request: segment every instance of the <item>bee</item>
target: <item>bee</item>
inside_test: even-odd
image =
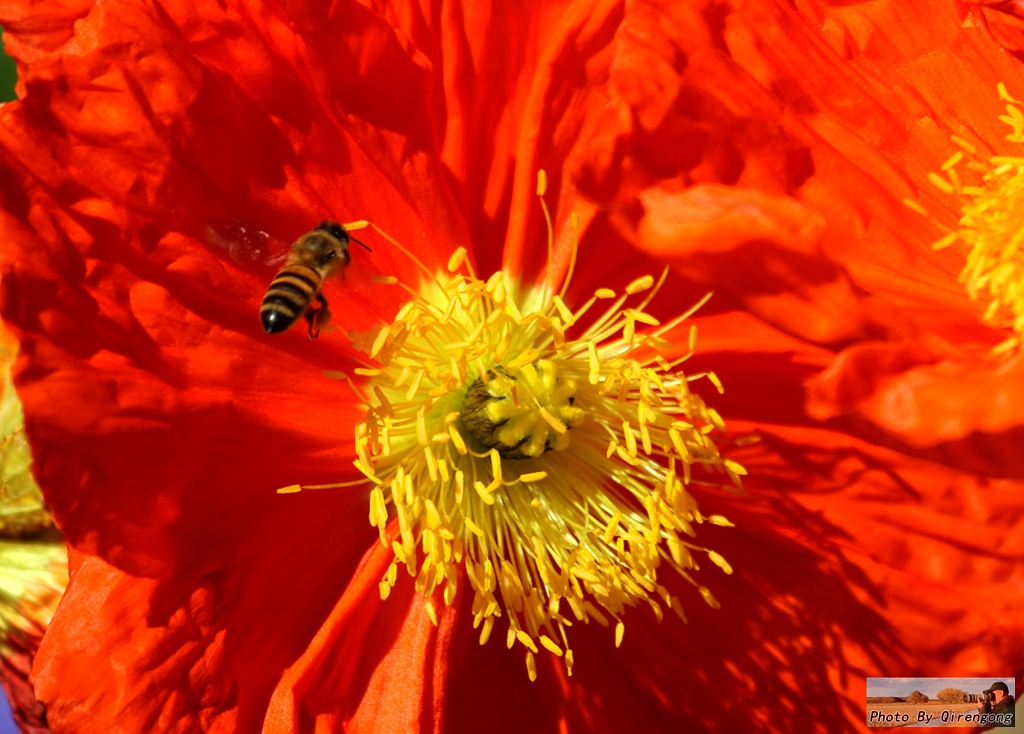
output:
[[[321,291],[324,279],[340,272],[344,278],[344,269],[350,262],[349,245],[351,240],[369,250],[367,246],[350,235],[344,226],[332,221],[323,221],[316,228],[300,237],[293,245],[287,261],[271,282],[262,300],[260,315],[264,330],[270,334],[279,333],[288,329],[302,316],[307,320],[310,339],[316,338],[321,327],[329,318],[328,304]],[[320,305],[314,307],[314,300]]]

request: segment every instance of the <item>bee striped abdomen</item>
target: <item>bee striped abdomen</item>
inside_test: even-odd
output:
[[[284,267],[273,280],[265,293],[260,310],[261,321],[267,333],[277,333],[288,329],[306,312],[319,291],[322,283],[322,278],[316,270],[300,264],[291,264]]]

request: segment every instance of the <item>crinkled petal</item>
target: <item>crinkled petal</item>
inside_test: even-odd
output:
[[[1024,465],[1019,450],[1024,433],[1024,424],[1019,407],[1024,399],[1021,386],[1023,365],[1019,356],[1006,360],[986,360],[982,354],[973,362],[930,358],[912,345],[900,346],[875,342],[862,344],[844,351],[828,369],[808,381],[808,413],[822,420],[845,416],[854,424],[863,420],[884,428],[886,436],[897,439],[894,445],[944,463],[949,463],[994,476],[1024,477]]]
[[[299,482],[318,484],[353,472],[346,416],[354,417],[357,399],[347,383],[321,374],[353,368],[346,340],[337,332],[310,344],[299,332],[268,338],[256,319],[259,299],[272,275],[273,238],[253,236],[264,229],[288,240],[326,215],[344,220],[387,209],[396,220],[392,233],[435,266],[459,240],[437,162],[411,108],[427,104],[425,61],[381,18],[354,3],[294,29],[279,15],[211,5],[170,5],[160,10],[99,2],[70,28],[64,44],[43,43],[20,5],[6,5],[4,23],[27,67],[25,100],[5,107],[1,126],[4,214],[3,297],[5,315],[24,345],[18,382],[26,403],[29,436],[41,458],[38,474],[70,543],[138,572],[157,575],[184,565],[201,572],[223,565],[247,527],[226,518],[275,513],[277,488]],[[370,283],[372,274],[396,274],[413,283],[420,277],[410,259],[370,233],[372,260],[355,255],[346,278],[324,288],[340,326],[367,328],[404,299],[401,288]],[[347,25],[360,27],[360,43],[329,43],[329,30]],[[360,72],[358,83],[326,79],[348,65]],[[391,93],[372,96],[358,86],[372,81]],[[210,538],[202,548],[180,542],[198,535]],[[235,42],[211,43],[210,28]],[[397,113],[389,100],[400,97],[406,106]]]
[[[432,149],[431,128],[422,122],[428,104],[429,64],[382,18],[354,1],[290,19],[272,7],[235,7],[212,3],[171,3],[156,9],[97,1],[67,34],[72,40],[44,55],[32,44],[31,23],[17,24],[26,11],[16,3],[6,5],[5,29],[19,41],[13,49],[32,65],[22,75],[26,98],[7,109],[7,144],[24,150],[37,145],[40,156],[21,162],[34,176],[55,188],[69,172],[84,191],[67,191],[73,201],[91,196],[121,202],[156,226],[194,234],[235,221],[289,240],[323,217],[347,221],[368,218],[388,222],[392,235],[416,250],[447,253],[462,237]]]
[[[673,194],[660,187],[640,192],[638,198],[646,212],[637,229],[645,248],[673,266],[675,270],[733,301],[740,309],[754,313],[771,325],[815,344],[838,344],[885,332],[880,322],[872,322],[866,297],[855,287],[843,266],[823,256],[818,244],[824,225],[822,217],[791,198],[713,184],[701,184]]]
[[[447,673],[451,664],[449,645],[457,614],[439,604],[437,628],[432,624],[424,609],[424,600],[407,578],[386,601],[380,598],[378,587],[393,557],[389,550],[374,542],[331,613],[302,656],[285,672],[272,697],[263,731],[269,734],[311,731],[325,734],[343,729],[364,732],[441,732],[448,703]]]
[[[1020,58],[1024,58],[1024,3],[1019,0],[966,0],[969,4],[977,6],[980,15],[995,39],[1011,53]]]
[[[571,172],[581,189],[611,213],[619,231],[644,251],[668,260],[680,274],[711,289],[775,328],[836,353],[826,381],[844,389],[813,388],[812,413],[819,418],[860,410],[846,399],[854,384],[864,405],[861,423],[918,446],[993,431],[993,425],[1014,426],[1013,409],[1024,397],[1006,383],[1005,402],[984,416],[973,396],[958,390],[945,397],[941,440],[926,409],[916,413],[920,421],[879,408],[898,373],[906,373],[900,391],[923,390],[912,402],[925,405],[928,391],[920,376],[931,365],[953,361],[965,381],[979,384],[999,379],[1000,364],[986,354],[1007,335],[980,322],[981,311],[956,280],[964,255],[955,248],[936,254],[929,248],[941,232],[902,201],[913,198],[938,217],[955,220],[955,201],[925,182],[955,149],[948,136],[955,134],[980,147],[981,155],[996,153],[1005,134],[996,82],[1024,88],[1024,67],[1001,50],[975,16],[952,3],[934,3],[924,16],[910,3],[743,3],[704,13],[686,4],[631,3],[613,44],[616,60],[602,89],[609,102],[587,129],[590,155]],[[845,354],[861,350],[863,341],[884,358],[885,369],[863,369],[869,362]]]
[[[95,556],[77,555],[72,581],[39,652],[33,674],[37,695],[47,706],[50,725],[55,732],[98,730],[192,732],[259,731],[276,682],[300,655],[326,619],[374,536],[365,521],[365,498],[360,494],[309,492],[281,497],[274,516],[252,526],[254,518],[238,518],[237,523],[250,525],[248,536],[236,540],[237,559],[230,566],[199,576],[155,580],[128,575]]]
[[[319,373],[332,364],[322,351],[261,343],[254,313],[243,313],[231,296],[243,296],[241,288],[211,254],[195,247],[194,241],[164,238],[162,248],[168,264],[138,277],[113,259],[83,257],[73,245],[46,240],[11,226],[21,251],[7,252],[6,302],[11,323],[22,333],[22,353],[16,378],[26,410],[26,428],[37,457],[36,475],[70,544],[138,572],[163,576],[185,567],[202,574],[230,563],[253,518],[274,516],[282,502],[274,490],[297,482],[320,483],[337,477],[314,458],[344,465],[351,454],[342,431],[331,432],[341,414],[357,415],[351,389],[342,381],[324,379]],[[41,251],[59,253],[80,268],[92,268],[104,274],[84,286],[54,270],[42,271],[30,261]],[[311,384],[297,393],[286,389],[289,371],[313,376]],[[203,544],[185,541],[203,537]]]
[[[595,0],[588,2],[555,2],[524,6],[483,2],[445,8],[436,26],[433,51],[424,51],[442,72],[446,117],[441,153],[453,180],[453,191],[465,211],[479,272],[486,274],[499,269],[518,274],[525,283],[547,277],[556,283],[567,269],[575,231],[582,233],[595,210],[566,174],[567,162],[580,153],[577,143],[599,100],[592,90],[607,74],[612,55],[610,45],[622,16],[622,0]],[[537,195],[537,176],[542,169],[547,174],[546,202],[553,216],[555,260],[548,274],[547,225]],[[574,228],[569,222],[572,215],[579,221]],[[417,29],[411,36],[418,39],[423,33]],[[418,40],[421,49],[430,43]]]

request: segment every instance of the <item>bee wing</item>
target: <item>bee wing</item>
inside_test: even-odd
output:
[[[232,222],[224,226],[218,227],[207,225],[205,233],[207,243],[214,248],[224,251],[233,262],[244,267],[256,265],[263,265],[269,267],[280,267],[287,260],[291,250],[291,243],[276,237],[264,231],[242,225],[236,222]]]
[[[284,244],[284,248],[278,250],[278,251],[271,254],[262,262],[276,269],[282,268],[289,258],[292,248],[289,243],[282,241]]]

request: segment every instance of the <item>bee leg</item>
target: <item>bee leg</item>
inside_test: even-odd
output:
[[[319,336],[320,329],[328,323],[331,317],[327,302],[323,295],[318,293],[316,298],[320,305],[318,308],[309,307],[305,315],[308,325],[310,340],[315,339]]]

